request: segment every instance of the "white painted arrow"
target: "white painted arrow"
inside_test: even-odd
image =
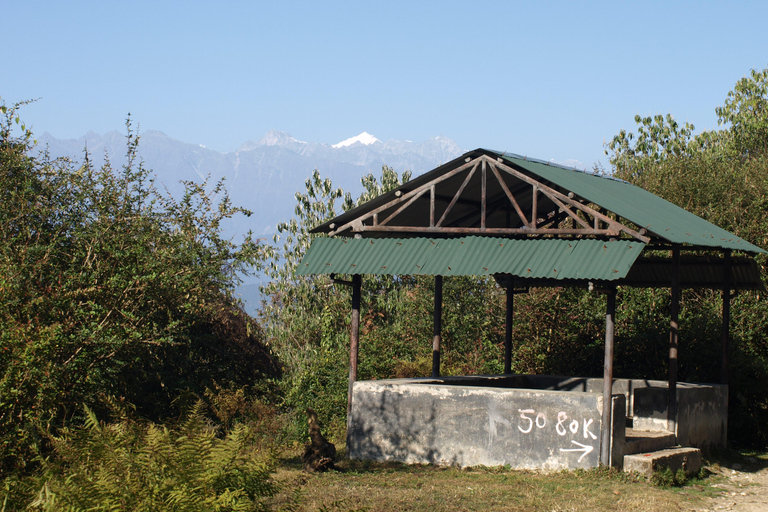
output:
[[[561,448],[560,451],[565,452],[585,452],[579,457],[578,462],[581,462],[583,458],[594,450],[594,446],[586,445],[582,444],[572,439],[572,443],[579,446],[579,448],[571,448],[569,449]]]

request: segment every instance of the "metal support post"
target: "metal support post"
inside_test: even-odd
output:
[[[677,387],[678,354],[679,338],[679,329],[680,275],[680,250],[678,246],[673,249],[673,270],[671,288],[670,325],[669,357],[668,368],[669,372],[668,391],[668,430],[676,435],[677,429],[677,397],[676,393]]]
[[[354,274],[352,282],[352,313],[350,335],[350,360],[349,375],[348,394],[347,421],[348,433],[350,428],[353,389],[353,385],[357,378],[358,356],[361,294],[362,278],[360,274]]]
[[[506,296],[506,320],[505,325],[506,329],[505,336],[505,346],[504,374],[511,374],[512,342],[513,320],[514,298],[514,279],[510,276],[507,277]]]
[[[730,312],[731,308],[731,290],[733,283],[731,264],[731,250],[726,250],[724,257],[724,287],[722,293],[722,319],[721,342],[721,371],[720,384],[728,385],[728,363],[729,341]]]
[[[613,287],[607,291],[606,318],[603,387],[603,404],[601,434],[601,444],[600,463],[605,466],[610,466],[613,424],[612,411],[612,391],[614,348],[615,319],[616,299],[616,288]]]
[[[435,293],[434,300],[433,323],[433,354],[432,377],[436,378],[440,376],[440,350],[441,342],[442,320],[442,298],[443,278],[439,275],[435,275]]]

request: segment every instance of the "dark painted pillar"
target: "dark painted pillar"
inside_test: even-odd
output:
[[[677,384],[679,333],[680,271],[680,248],[673,248],[673,266],[671,288],[670,325],[669,357],[668,368],[669,372],[668,389],[668,430],[676,435],[677,417],[677,398],[676,394]]]
[[[722,293],[722,319],[721,342],[721,373],[720,380],[721,384],[728,385],[728,363],[729,341],[730,310],[731,308],[731,290],[733,283],[731,263],[731,251],[727,250],[724,255],[724,285]]]
[[[603,404],[601,434],[601,444],[600,463],[605,466],[610,466],[611,445],[613,420],[612,415],[612,392],[614,345],[615,321],[616,297],[616,288],[612,287],[607,293],[606,316],[604,365],[603,388]]]
[[[442,298],[443,278],[439,275],[435,275],[435,291],[433,317],[433,354],[432,377],[435,378],[440,376],[440,354],[442,323]]]
[[[505,330],[505,346],[504,374],[511,374],[512,341],[513,321],[514,299],[514,281],[512,277],[508,275],[506,283],[506,309]]]
[[[359,274],[353,275],[352,286],[352,313],[350,335],[350,361],[349,374],[348,395],[347,422],[349,432],[351,414],[353,385],[357,378],[358,356],[361,294],[362,278]]]

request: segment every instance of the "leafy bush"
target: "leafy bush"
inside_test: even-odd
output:
[[[29,130],[17,134],[18,106],[1,105],[0,129],[0,471],[22,470],[44,452],[45,441],[37,432],[55,431],[81,415],[80,403],[98,407],[106,395],[136,404],[140,413],[157,419],[172,414],[172,400],[186,388],[200,395],[217,381],[224,386],[251,384],[279,375],[278,368],[261,342],[262,331],[240,310],[233,293],[239,278],[261,264],[264,249],[248,235],[239,246],[221,236],[221,224],[230,216],[249,212],[231,205],[222,182],[208,190],[207,184],[185,183],[185,193],[178,201],[155,190],[150,174],[137,158],[138,137],[127,122],[127,164],[117,171],[108,164],[94,170],[87,158],[81,167],[66,159],[52,160],[45,155],[31,156],[33,145]]]

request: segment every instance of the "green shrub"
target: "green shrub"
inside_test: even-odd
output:
[[[684,469],[681,468],[673,472],[669,467],[663,467],[656,470],[651,477],[651,482],[660,487],[680,487],[685,485],[688,479]]]
[[[127,165],[115,170],[108,163],[96,170],[87,161],[82,167],[67,159],[52,160],[44,154],[36,157],[30,131],[16,135],[17,106],[0,105],[0,472],[31,471],[30,463],[46,451],[36,430],[54,431],[82,418],[80,404],[99,407],[103,396],[113,396],[134,404],[142,415],[157,420],[175,412],[171,401],[187,388],[199,396],[215,383],[235,387],[264,381],[280,374],[263,342],[261,329],[241,311],[233,293],[238,280],[262,262],[263,247],[248,234],[239,246],[221,235],[221,226],[231,215],[250,213],[232,205],[221,182],[214,187],[186,181],[183,196],[177,200],[155,189],[152,176],[137,157],[138,137],[128,124]]]

